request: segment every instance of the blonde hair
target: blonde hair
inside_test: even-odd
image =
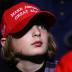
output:
[[[51,57],[55,55],[57,46],[56,44],[56,40],[55,39],[51,33],[49,33],[48,42],[48,53],[49,57]]]
[[[1,48],[1,55],[3,59],[10,60],[14,57],[13,48],[12,50],[11,43],[12,37],[10,36],[8,36],[6,40],[5,46]]]
[[[11,45],[12,36],[8,36],[6,40],[6,42],[5,47],[2,47],[1,50],[1,54],[2,58],[7,59],[5,60],[9,60],[13,59],[15,54]],[[49,43],[48,46],[48,53],[50,57],[54,55],[55,55],[56,49],[56,44],[52,34],[50,33],[49,32],[48,43]]]

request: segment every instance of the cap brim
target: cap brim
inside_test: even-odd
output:
[[[39,22],[40,21],[48,27],[46,28],[49,28],[55,24],[56,20],[55,14],[54,16],[52,13],[51,13],[47,11],[43,11],[41,12],[40,12],[36,14],[31,18],[29,22],[32,22],[29,24],[33,23],[36,24],[34,22],[38,23],[36,22],[38,21]]]
[[[44,22],[48,28],[48,29],[55,24],[56,20],[55,14],[54,16],[52,13],[51,13],[47,11],[41,11],[39,12],[38,12],[34,14],[29,14],[26,18],[22,18],[24,19],[20,21],[16,26],[17,27],[13,27],[15,28],[11,30],[11,33],[15,33],[20,31],[25,27],[29,25],[27,24],[31,24],[28,22],[32,22],[30,21],[35,22],[34,20],[40,21],[39,20]]]

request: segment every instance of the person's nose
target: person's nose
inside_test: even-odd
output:
[[[33,29],[33,31],[32,36],[35,37],[40,37],[41,36],[41,32],[38,26],[34,26]]]

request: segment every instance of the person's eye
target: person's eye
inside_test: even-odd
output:
[[[46,30],[46,27],[44,25],[40,25],[40,29],[42,29]]]

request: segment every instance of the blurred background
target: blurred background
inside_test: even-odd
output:
[[[48,10],[52,12],[56,15],[57,19],[57,21],[54,27],[50,28],[52,29],[50,30],[55,38],[57,44],[57,48],[56,55],[53,62],[46,66],[50,67],[48,68],[50,69],[46,68],[50,71],[48,72],[53,72],[54,70],[55,65],[61,57],[62,56],[67,52],[70,50],[71,50],[72,46],[72,7],[71,9],[72,5],[72,0],[0,0],[0,19],[1,21],[1,17],[3,13],[3,11],[11,5],[12,5],[17,2],[22,1],[24,1],[36,4],[37,6],[43,10]],[[1,34],[0,36],[1,38]]]

